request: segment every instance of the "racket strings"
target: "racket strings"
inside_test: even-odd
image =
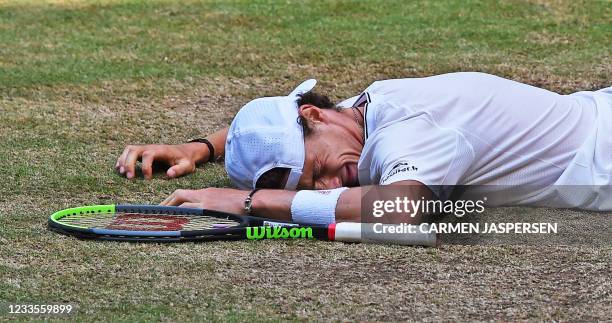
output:
[[[83,214],[70,214],[58,220],[59,222],[67,225],[90,229],[96,228],[103,229],[123,230],[134,231],[185,231],[228,228],[239,226],[241,223],[233,219],[199,215],[193,215],[137,213],[129,213],[119,212],[107,213],[99,212],[101,213]]]

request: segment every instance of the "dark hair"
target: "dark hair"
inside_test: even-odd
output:
[[[256,184],[256,188],[271,189],[278,189],[283,188],[287,179],[290,169],[288,168],[277,167],[269,170],[260,176]],[[332,109],[339,110],[333,102],[326,96],[310,91],[299,95],[299,96],[296,102],[298,107],[307,104],[315,106],[322,109]],[[299,116],[297,121],[302,127],[304,135],[305,137],[311,133],[311,128],[309,128],[306,118]]]
[[[334,109],[338,111],[339,109],[327,96],[316,93],[312,91],[310,91],[299,95],[299,98],[296,102],[299,107],[305,104],[309,104],[317,107],[323,109]],[[299,116],[297,122],[301,125],[303,130],[304,136],[308,136],[311,132],[311,128],[309,127],[308,122],[305,117]]]
[[[286,168],[276,167],[278,168],[273,168],[267,171],[259,177],[256,183],[256,188],[269,189],[280,189],[285,185],[286,179],[290,169]]]

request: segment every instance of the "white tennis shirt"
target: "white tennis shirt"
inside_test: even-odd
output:
[[[359,96],[345,101],[339,106],[358,106],[365,102],[365,123],[366,141],[358,166],[360,185],[378,184],[383,185],[406,180],[418,181],[428,186],[439,196],[447,194],[440,186],[469,185],[479,194],[491,194],[489,205],[531,205],[561,207],[576,207],[599,210],[612,208],[612,141],[612,87],[595,92],[580,92],[569,95],[562,95],[543,89],[483,73],[453,73],[429,77],[387,80],[374,82]],[[574,185],[581,186],[580,194],[566,188]]]

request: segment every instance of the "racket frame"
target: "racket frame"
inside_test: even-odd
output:
[[[424,234],[409,236],[397,236],[393,238],[383,237],[369,237],[362,236],[363,229],[373,224],[363,223],[336,223],[328,225],[302,225],[294,223],[250,216],[240,215],[204,209],[151,205],[96,205],[76,207],[57,211],[49,217],[48,224],[50,229],[59,233],[74,236],[81,239],[89,239],[113,241],[146,242],[177,242],[200,241],[235,240],[247,239],[247,227],[271,227],[278,226],[296,228],[310,228],[312,232],[312,237],[319,240],[325,240],[349,242],[362,242],[396,244],[403,245],[417,245],[434,247],[440,245],[436,234]],[[232,227],[195,230],[158,231],[139,231],[90,228],[85,228],[60,222],[61,218],[68,216],[84,215],[100,213],[114,213],[116,212],[135,213],[161,215],[191,215],[202,216],[209,215],[217,218],[237,221],[238,225]]]
[[[239,215],[224,212],[195,208],[188,208],[169,206],[147,205],[110,205],[96,205],[76,207],[57,211],[50,216],[48,222],[49,228],[59,233],[71,235],[85,239],[96,239],[120,241],[138,241],[165,242],[195,240],[237,240],[246,238],[247,227],[275,226],[298,227],[295,223],[279,221],[251,216]],[[192,215],[201,216],[208,215],[216,218],[232,220],[238,222],[237,226],[221,228],[194,230],[159,231],[138,231],[96,228],[85,228],[61,222],[59,221],[66,216],[91,215],[99,213],[114,213],[116,212],[163,215]],[[327,235],[327,226],[306,226],[313,229],[313,236],[320,239]]]

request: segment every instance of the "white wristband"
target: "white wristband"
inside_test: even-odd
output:
[[[291,209],[292,218],[293,222],[305,224],[329,224],[335,222],[335,211],[338,200],[342,192],[348,189],[347,186],[330,190],[306,190],[298,191],[292,200]]]

